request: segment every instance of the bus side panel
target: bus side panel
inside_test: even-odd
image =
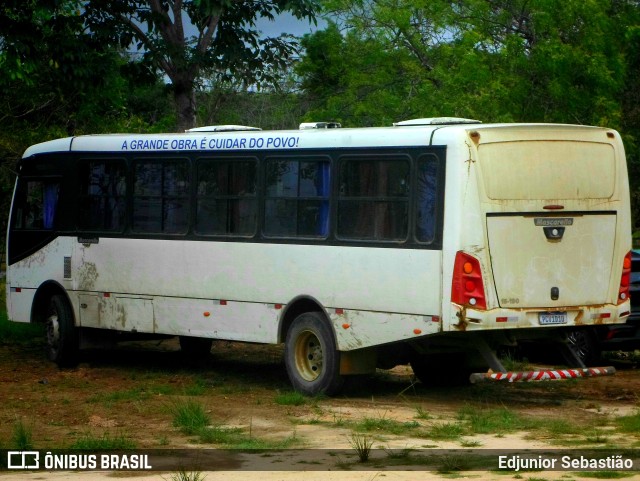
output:
[[[8,288],[7,306],[8,308],[7,315],[8,313],[8,319],[14,322],[31,322],[31,315],[33,302],[36,291],[35,289],[19,289],[19,290]]]
[[[45,281],[54,281],[68,290],[71,286],[70,279],[65,279],[65,257],[70,258],[72,255],[75,238],[58,237],[42,248],[36,253],[10,266],[7,272],[7,302],[9,319],[16,322],[31,322],[31,315],[32,303],[37,290]]]
[[[440,315],[441,288],[440,284],[441,252],[437,250],[352,247],[319,245],[298,245],[263,243],[100,238],[98,243],[85,246],[80,244],[73,260],[73,285],[76,290],[247,302],[286,304],[297,297],[306,296],[319,300],[325,308],[332,307],[361,310],[429,315]]]

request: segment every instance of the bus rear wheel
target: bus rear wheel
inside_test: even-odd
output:
[[[285,363],[288,375],[295,390],[308,395],[326,394],[331,395],[339,391],[343,384],[345,378],[340,375],[340,357],[331,328],[320,312],[308,312],[297,317],[288,331],[285,346]]]
[[[66,299],[61,295],[53,295],[48,308],[46,319],[47,354],[49,359],[57,364],[61,367],[70,367],[76,365],[78,361],[79,349],[79,339],[78,330],[75,325],[72,311]]]

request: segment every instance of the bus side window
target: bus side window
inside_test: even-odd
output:
[[[197,179],[196,234],[204,235],[235,235],[248,237],[255,235],[257,220],[257,201],[256,194],[257,162],[253,160],[217,160],[203,159],[198,162]]]
[[[57,209],[59,193],[59,183],[36,180],[27,180],[22,182],[18,190],[16,209],[16,215],[14,221],[14,228],[18,229],[33,230],[52,230],[54,226]]]
[[[418,163],[417,182],[416,236],[419,242],[426,243],[430,243],[434,241],[436,224],[437,182],[438,166],[436,158],[429,158],[426,161],[421,159]]]
[[[122,231],[125,225],[126,199],[126,168],[123,160],[117,159],[95,160],[81,162],[80,167],[80,206],[79,227],[86,230],[101,231]]]
[[[132,229],[137,232],[152,233],[185,234],[189,227],[189,214],[190,210],[189,183],[190,171],[188,161],[180,159],[162,161],[150,160],[137,160],[134,169],[133,218]]]
[[[264,231],[267,236],[278,237],[315,237],[324,238],[328,235],[329,217],[330,168],[329,162],[324,160],[319,161],[303,159],[273,159],[267,159],[266,179],[265,222]]]
[[[339,197],[337,234],[340,238],[386,241],[403,241],[407,239],[408,232],[409,192],[409,159],[387,159],[348,158],[342,161],[340,168],[340,193]]]

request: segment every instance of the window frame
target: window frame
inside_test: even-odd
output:
[[[193,233],[199,237],[212,238],[230,238],[251,239],[256,237],[260,220],[260,214],[262,199],[260,192],[260,167],[261,163],[260,159],[251,155],[240,156],[240,155],[235,156],[203,157],[198,157],[194,165],[193,174],[195,180],[193,189],[194,193],[192,202],[193,208]],[[198,230],[198,219],[199,203],[201,199],[219,200],[223,200],[227,201],[227,222],[229,213],[228,201],[234,201],[251,200],[254,205],[254,215],[253,228],[251,233],[244,234],[240,233],[204,233]],[[244,163],[250,162],[254,164],[255,168],[254,174],[255,178],[254,192],[252,195],[222,194],[201,195],[198,191],[198,185],[200,181],[200,169],[202,164],[211,163]]]
[[[122,234],[127,231],[130,221],[128,213],[128,206],[130,198],[129,171],[129,165],[126,158],[122,157],[83,157],[77,160],[76,169],[78,177],[78,207],[76,219],[76,228],[79,233],[96,233],[109,235],[118,234]],[[123,170],[125,187],[124,194],[120,196],[114,196],[106,195],[101,196],[84,193],[82,189],[84,180],[81,177],[83,166],[92,162],[98,162],[105,163],[112,162],[121,163]],[[81,223],[82,213],[83,201],[96,197],[105,199],[108,198],[123,199],[123,221],[120,229],[93,229],[84,227]]]
[[[128,231],[133,234],[144,236],[158,236],[181,237],[187,236],[191,231],[192,227],[193,185],[193,163],[191,158],[183,156],[155,156],[138,157],[132,158],[130,162],[130,178],[128,195],[129,207],[129,227]],[[160,199],[161,229],[156,231],[148,231],[136,229],[135,216],[136,200],[141,198],[152,199]],[[136,169],[138,165],[145,163],[156,163],[161,165],[162,169],[160,187],[161,191],[160,195],[136,194]],[[188,185],[184,194],[180,195],[165,195],[165,166],[175,162],[183,162],[186,167],[186,178]],[[168,200],[178,200],[183,199],[186,201],[187,211],[185,215],[186,221],[186,227],[179,232],[169,232],[165,230],[164,215],[165,202]]]
[[[334,178],[335,176],[333,159],[329,155],[317,154],[309,154],[293,155],[289,153],[284,155],[267,154],[263,159],[263,194],[261,198],[262,221],[261,230],[262,237],[269,240],[273,239],[310,240],[321,241],[329,239],[332,235],[333,217]],[[269,233],[267,227],[267,204],[271,201],[287,201],[296,203],[296,232],[299,226],[297,205],[302,202],[326,202],[326,219],[324,228],[325,232],[317,235],[307,235],[277,234]],[[297,183],[297,192],[295,196],[273,195],[268,195],[268,188],[269,163],[275,161],[298,162]],[[326,186],[326,194],[321,196],[300,196],[300,163],[307,163],[326,164],[328,176],[328,186]]]
[[[415,189],[414,184],[413,166],[415,162],[413,156],[406,152],[390,153],[372,151],[372,152],[341,155],[338,160],[338,166],[336,174],[337,180],[337,187],[335,195],[334,232],[335,238],[341,242],[352,243],[391,245],[403,245],[414,241],[412,221],[414,217],[412,201]],[[374,206],[381,203],[394,204],[404,203],[406,207],[406,225],[404,238],[390,239],[367,237],[352,237],[341,234],[339,229],[340,219],[340,205],[345,202],[349,203],[362,202],[372,202]],[[403,197],[381,196],[376,195],[370,196],[347,196],[341,193],[343,168],[348,162],[360,162],[371,161],[386,162],[404,162],[407,167],[406,177],[407,185],[406,193]]]

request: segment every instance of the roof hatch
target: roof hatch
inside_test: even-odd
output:
[[[259,131],[263,129],[255,127],[250,126],[234,125],[215,125],[211,126],[206,126],[189,129],[184,132],[222,132],[245,131]]]
[[[465,124],[478,124],[482,123],[481,121],[470,119],[454,117],[436,117],[434,118],[422,118],[409,120],[393,123],[394,126],[407,126],[442,125]]]

